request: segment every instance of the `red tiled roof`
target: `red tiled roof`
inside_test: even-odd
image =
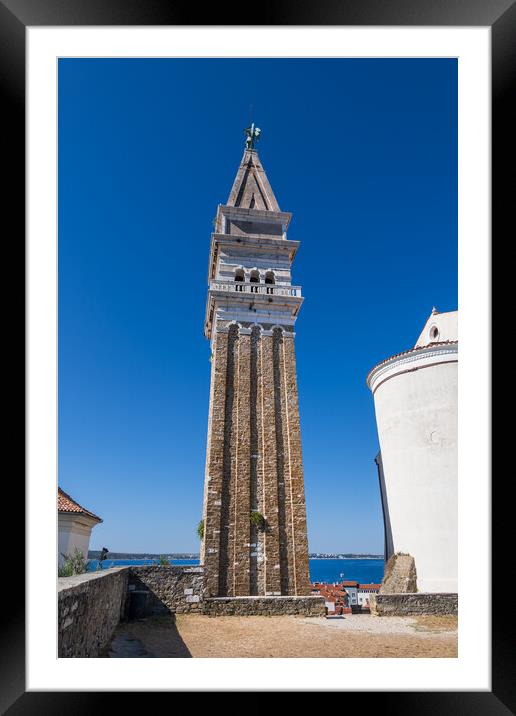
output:
[[[361,584],[359,585],[359,589],[363,590],[368,589],[370,590],[375,589],[379,589],[381,585],[380,584],[376,584],[370,583],[372,584]]]
[[[58,511],[61,512],[83,514],[88,515],[102,523],[102,519],[90,511],[86,509],[73,500],[72,498],[59,487],[58,488],[58,492],[57,501]]]
[[[341,585],[346,586],[358,586],[359,583],[355,581],[343,581],[342,583],[341,581]]]

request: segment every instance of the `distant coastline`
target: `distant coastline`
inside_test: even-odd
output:
[[[381,582],[384,575],[384,556],[377,558],[370,556],[360,558],[344,557],[335,558],[318,553],[318,557],[310,557],[309,561],[310,581],[322,583],[335,584],[345,579],[368,584]],[[146,566],[164,564],[159,557],[164,557],[173,566],[199,565],[199,556],[194,553],[173,553],[167,554],[141,553],[137,556],[131,556],[135,553],[109,553],[101,564],[95,556],[101,553],[97,551],[90,550],[87,571],[93,571],[115,567],[125,567],[133,565]],[[119,557],[114,555],[124,555]]]
[[[336,560],[334,559],[345,560],[370,559],[377,560],[379,559],[384,560],[384,554],[356,554],[352,553],[340,554],[309,553],[309,559],[329,559]]]
[[[149,552],[137,553],[130,553],[108,552],[107,558],[111,560],[116,559],[158,559],[163,556],[169,559],[200,559],[199,553],[177,553],[169,552],[153,553]],[[309,553],[309,559],[326,560],[333,560],[337,559],[342,560],[372,559],[373,560],[384,559],[384,554],[338,553]],[[99,559],[101,553],[100,550],[89,550],[88,555],[88,559]]]
[[[137,553],[121,553],[108,551],[107,556],[107,560],[112,560],[149,559],[158,559],[163,556],[169,559],[199,559],[199,553],[177,553],[167,552],[153,553],[149,552]],[[98,560],[102,551],[97,550],[88,550],[88,559]]]
[[[336,560],[334,559],[343,560],[351,560],[356,561],[357,559],[364,560],[383,560],[385,556],[379,555],[350,557],[336,556],[326,557],[322,557],[318,556],[316,557],[309,555],[309,560]]]

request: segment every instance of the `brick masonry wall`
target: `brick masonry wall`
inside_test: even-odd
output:
[[[203,587],[203,568],[195,566],[152,565],[148,566],[132,566],[128,568],[127,602],[124,615],[128,618],[136,616],[142,617],[156,614],[173,612],[178,613],[194,612],[199,610]],[[133,607],[137,603],[137,610]]]
[[[128,568],[112,568],[100,572],[88,573],[71,577],[59,578],[58,583],[58,657],[97,657],[109,641],[120,619],[125,606],[128,578]]]
[[[371,614],[378,616],[406,616],[429,615],[456,615],[458,611],[458,595],[454,593],[401,593],[397,594],[379,594],[370,596],[370,606]]]
[[[201,608],[203,614],[211,616],[246,616],[259,615],[272,616],[291,615],[316,616],[324,616],[326,612],[324,598],[317,596],[273,596],[269,597],[263,596],[211,598],[204,601]]]

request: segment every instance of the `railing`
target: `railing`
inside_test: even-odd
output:
[[[237,292],[263,294],[283,296],[294,296],[301,297],[301,286],[285,286],[273,284],[262,284],[233,281],[211,280],[209,286],[210,290],[233,292]]]

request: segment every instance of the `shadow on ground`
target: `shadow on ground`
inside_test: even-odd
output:
[[[178,631],[174,614],[169,614],[145,618],[134,621],[120,623],[116,629],[110,644],[103,654],[103,658],[192,658],[191,654]]]

